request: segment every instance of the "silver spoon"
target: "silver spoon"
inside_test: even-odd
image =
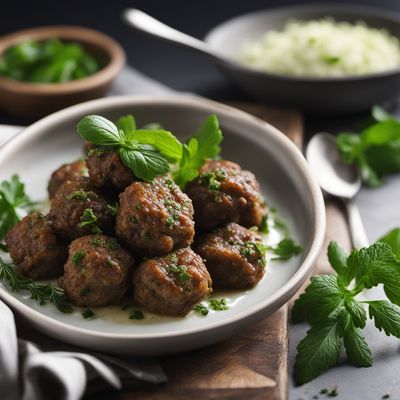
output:
[[[152,36],[186,47],[190,48],[211,57],[218,62],[226,64],[233,64],[232,62],[217,53],[208,45],[203,41],[179,31],[163,23],[142,11],[133,8],[124,10],[123,17],[128,24],[133,27]]]
[[[321,187],[325,192],[342,200],[346,206],[352,242],[354,248],[358,249],[363,247],[367,247],[369,243],[359,211],[354,201],[355,196],[359,191],[361,187],[361,178],[356,165],[346,164],[341,161],[334,136],[327,133],[317,133],[310,141],[307,147],[306,156],[308,162]]]

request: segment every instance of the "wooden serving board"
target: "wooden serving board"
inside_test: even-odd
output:
[[[288,351],[288,306],[286,305],[271,316],[261,321],[242,333],[222,342],[206,348],[184,354],[164,357],[160,360],[169,380],[168,384],[140,389],[126,389],[119,392],[107,392],[95,394],[92,398],[127,400],[139,399],[148,400],[221,399],[249,400],[254,399],[283,400],[287,399],[287,385],[288,373],[287,369]],[[238,103],[229,104],[244,110],[270,123],[278,128],[301,148],[303,140],[303,123],[301,114],[295,111],[284,110],[256,104]]]

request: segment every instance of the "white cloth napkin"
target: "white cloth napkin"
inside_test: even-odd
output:
[[[0,299],[0,400],[79,400],[84,394],[108,388],[114,388],[119,389],[123,387],[142,386],[146,383],[154,384],[165,383],[167,379],[158,361],[154,359],[130,358],[125,359],[117,358],[76,348],[43,336],[43,343],[37,343],[17,337],[17,331],[14,317],[12,311]],[[110,94],[136,94],[140,95],[147,94],[157,95],[172,94],[173,90],[149,78],[130,67],[126,67],[121,73],[117,79]],[[0,125],[0,146],[20,131],[22,127]]]

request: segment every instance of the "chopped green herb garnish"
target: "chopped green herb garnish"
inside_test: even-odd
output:
[[[138,219],[134,216],[130,216],[129,219],[132,224],[138,224]]]
[[[390,246],[385,243],[378,242],[368,247],[353,251],[348,255],[334,242],[330,242],[328,249],[328,260],[337,274],[314,276],[305,291],[295,302],[292,313],[293,322],[308,322],[311,327],[306,336],[298,345],[295,366],[296,383],[300,384],[310,381],[318,376],[336,363],[344,345],[349,361],[357,366],[368,367],[372,365],[372,355],[362,331],[366,324],[367,318],[373,319],[377,329],[400,339],[400,261],[392,251]],[[387,300],[359,300],[356,296],[365,290],[382,284]],[[334,390],[332,396],[336,395]]]
[[[144,319],[144,315],[142,311],[140,310],[132,310],[129,315],[129,319],[134,320],[140,320]]]
[[[98,219],[91,208],[86,208],[88,209],[85,209],[81,217],[81,222],[79,223],[79,227],[83,228],[84,226],[88,227],[91,231],[92,233],[97,234],[102,234],[102,230],[99,227],[97,223]]]
[[[113,238],[109,239],[108,238],[105,242],[105,246],[110,250],[114,251],[119,249],[120,247],[120,246],[117,240]]]
[[[211,309],[217,311],[221,311],[228,310],[229,308],[227,304],[227,300],[223,298],[224,299],[212,299],[209,301],[209,305]]]
[[[287,260],[294,256],[295,256],[301,253],[303,249],[301,246],[294,242],[294,240],[290,238],[284,238],[275,246],[266,248],[272,251],[272,253],[277,257],[273,257],[272,260]]]
[[[140,211],[142,207],[140,203],[138,203],[135,205],[135,209],[138,211]]]
[[[0,257],[0,280],[5,280],[12,291],[16,292],[23,291],[29,291],[32,300],[38,301],[41,306],[47,303],[52,303],[56,306],[58,310],[64,313],[71,313],[73,310],[71,305],[66,298],[63,290],[50,284],[38,284],[29,279],[18,276],[13,265],[5,263]]]
[[[92,319],[96,317],[95,313],[90,309],[85,309],[87,310],[84,310],[81,314],[84,319]]]
[[[189,280],[190,280],[191,276],[190,273],[187,272],[187,267],[183,265],[180,265],[172,264],[168,266],[168,272],[176,274],[180,282],[185,282]]]
[[[72,262],[75,266],[80,265],[86,254],[83,250],[79,250],[72,255],[71,260]]]
[[[90,244],[94,247],[99,247],[103,245],[103,240],[99,238],[94,238],[90,240]]]
[[[201,303],[199,304],[198,304],[192,309],[196,312],[204,316],[208,315],[209,311],[207,307],[203,304]]]
[[[16,224],[28,213],[32,211],[37,204],[30,199],[25,192],[25,185],[22,183],[17,175],[13,175],[10,181],[2,181],[0,184],[0,241],[4,238],[7,232]]]
[[[115,204],[108,204],[106,210],[106,214],[112,216],[116,216],[118,212],[119,206],[118,202],[113,203]]]
[[[88,194],[86,191],[82,190],[78,190],[71,193],[67,196],[67,200],[87,200],[88,198]]]

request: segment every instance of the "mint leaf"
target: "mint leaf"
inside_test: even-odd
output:
[[[322,322],[313,325],[307,333],[307,336],[301,341],[297,347],[297,353],[294,367],[295,369],[295,379],[297,384],[302,384],[310,381],[315,378],[335,364],[339,357],[342,346],[342,338],[339,320],[335,320]]]
[[[127,115],[119,118],[116,123],[116,127],[124,132],[125,136],[130,134],[136,129],[136,125],[135,118],[131,115]]]
[[[378,242],[367,248],[352,252],[348,260],[348,266],[353,272],[355,276],[357,284],[366,288],[370,288],[379,284],[383,284],[385,293],[389,300],[396,304],[400,305],[400,262],[392,252],[390,246],[382,242]]]
[[[331,265],[336,272],[340,275],[350,275],[347,267],[347,259],[348,257],[345,251],[338,245],[336,241],[331,241],[328,246],[328,259]],[[348,284],[352,280],[349,276],[350,281],[346,283]]]
[[[357,366],[362,367],[370,367],[372,364],[372,354],[370,349],[364,337],[360,328],[355,327],[351,320],[349,319],[343,331],[344,347],[345,347],[347,356],[351,363]]]
[[[366,302],[369,306],[369,315],[372,320],[373,317],[375,324],[376,328],[380,331],[384,331],[386,335],[390,336],[391,335],[400,338],[400,307],[385,300],[381,300],[379,301],[370,301]]]
[[[169,170],[169,165],[166,159],[155,149],[151,146],[147,145],[136,145],[132,148],[120,148],[120,156],[123,163],[129,168],[130,168],[137,177],[146,181],[152,181],[156,176],[166,174]]]
[[[277,245],[273,247],[268,247],[276,257],[273,257],[272,260],[287,260],[294,256],[295,256],[301,253],[303,249],[301,246],[294,242],[294,240],[290,238],[283,238]]]
[[[366,324],[367,316],[366,312],[362,304],[352,297],[347,297],[344,303],[345,307],[347,311],[351,317],[353,323],[356,328],[364,328]]]
[[[215,115],[211,115],[207,119],[201,126],[193,137],[183,146],[182,153],[182,158],[180,162],[179,168],[174,174],[175,181],[181,188],[185,187],[186,183],[191,181],[197,177],[199,173],[199,170],[206,160],[214,157],[218,155],[220,151],[220,144],[223,138],[219,125],[218,119]]]
[[[388,244],[391,248],[392,252],[396,255],[397,259],[400,260],[400,228],[395,228],[383,237],[379,239],[379,242],[382,242]]]
[[[381,107],[377,105],[374,105],[371,112],[372,116],[376,121],[381,122],[392,119],[394,119],[396,118]]]
[[[180,161],[182,157],[182,145],[179,141],[171,132],[163,130],[136,130],[128,136],[130,140],[138,143],[151,145],[155,148],[159,150],[163,155],[172,161]]]
[[[295,323],[306,321],[310,323],[328,319],[335,319],[344,307],[344,295],[345,295],[338,285],[337,278],[333,275],[321,275],[317,276],[311,277],[311,281],[304,292],[295,302],[292,311],[292,321]]]
[[[77,130],[81,137],[85,140],[98,145],[119,145],[123,138],[121,132],[114,123],[107,119],[101,116],[95,115],[89,115],[80,120],[77,126]]]

